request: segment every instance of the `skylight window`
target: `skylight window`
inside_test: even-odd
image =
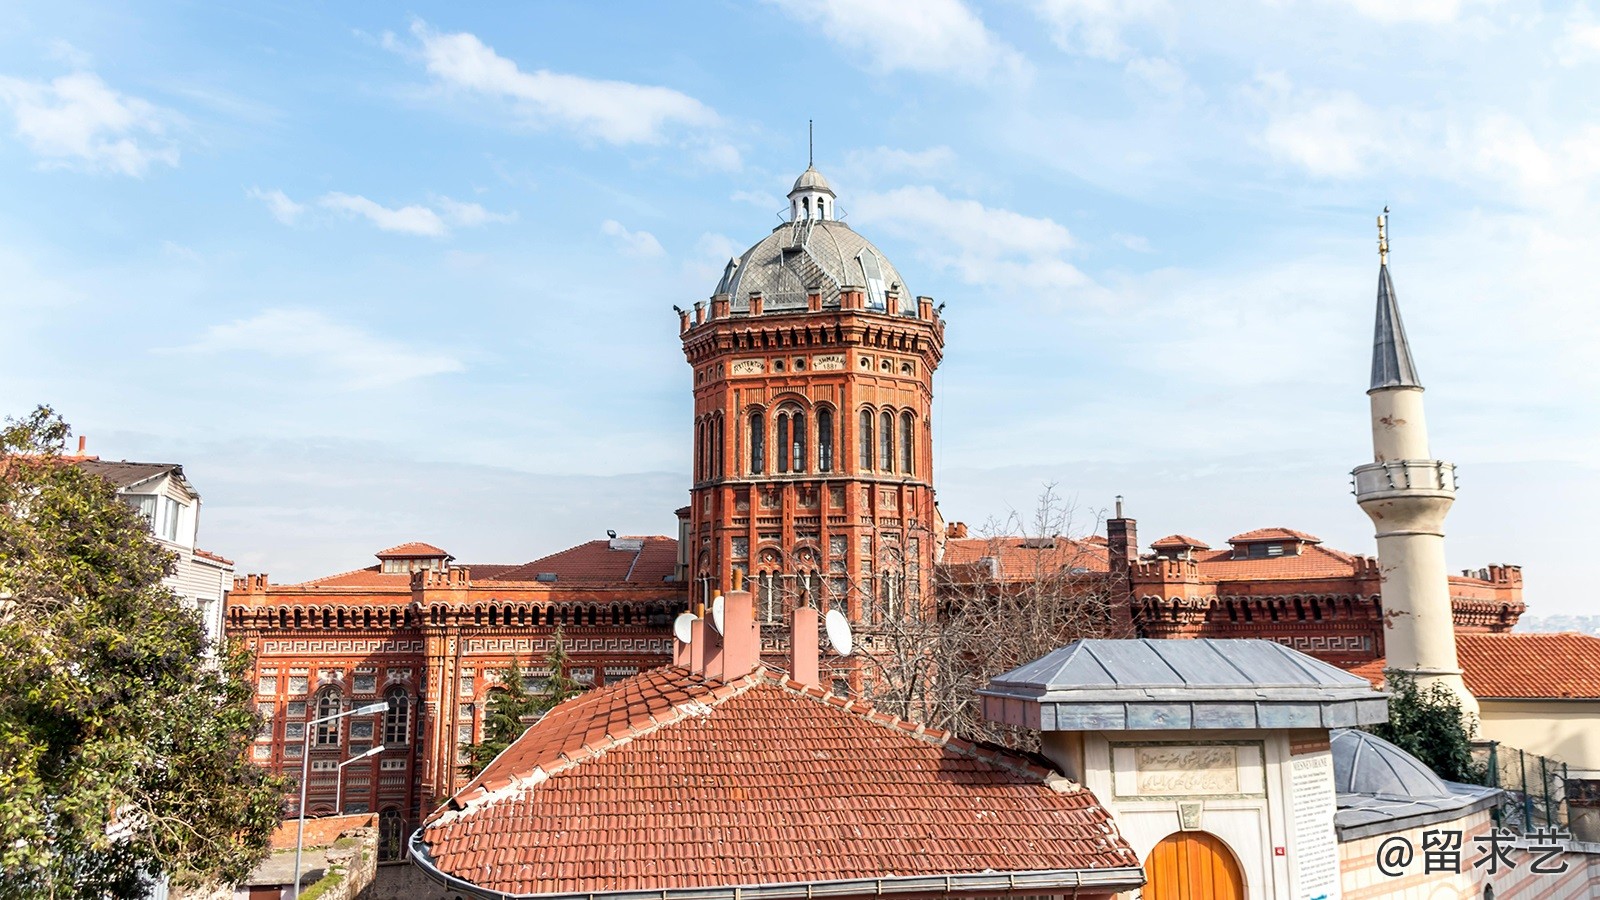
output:
[[[866,308],[883,312],[886,308],[885,284],[882,268],[876,255],[869,249],[864,249],[858,256],[858,263],[862,271],[866,287]]]

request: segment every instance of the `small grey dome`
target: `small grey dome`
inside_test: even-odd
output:
[[[866,309],[914,316],[917,307],[915,297],[906,287],[899,272],[875,246],[841,221],[829,219],[803,219],[781,225],[732,263],[717,286],[717,293],[728,293],[732,311],[748,311],[750,292],[761,291],[765,311],[805,311],[809,290],[817,288],[824,308],[838,309],[842,286],[864,287]],[[888,310],[888,292],[898,294],[897,307]]]
[[[1455,797],[1456,793],[1421,761],[1395,745],[1368,733],[1352,729],[1342,729],[1331,732],[1330,739],[1334,771],[1335,792],[1341,794],[1355,794],[1401,800],[1446,799]]]
[[[798,177],[790,193],[805,191],[815,191],[824,192],[832,196],[834,192],[824,176],[811,165]]]

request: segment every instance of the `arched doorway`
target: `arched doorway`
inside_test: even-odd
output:
[[[1172,834],[1160,841],[1150,854],[1144,866],[1147,880],[1143,893],[1144,900],[1244,900],[1246,895],[1243,875],[1237,860],[1222,840],[1205,831],[1186,831]]]

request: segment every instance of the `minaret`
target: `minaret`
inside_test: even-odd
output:
[[[1378,218],[1380,263],[1375,330],[1369,396],[1375,461],[1353,470],[1357,502],[1374,522],[1382,580],[1381,595],[1385,626],[1386,671],[1410,674],[1422,688],[1438,681],[1460,696],[1465,711],[1476,714],[1477,703],[1464,684],[1458,662],[1444,548],[1443,522],[1453,502],[1456,486],[1453,464],[1430,458],[1421,384],[1410,352],[1387,265],[1386,211]]]

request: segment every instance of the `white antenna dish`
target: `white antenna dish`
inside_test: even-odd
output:
[[[674,620],[673,631],[678,641],[685,644],[690,644],[692,635],[692,625],[699,618],[692,613],[687,611],[682,613]]]
[[[711,624],[718,634],[724,634],[725,606],[725,601],[723,596],[719,594],[712,601],[709,618]]]
[[[839,656],[849,656],[853,648],[853,639],[849,624],[844,614],[836,609],[828,611],[825,617],[825,629],[830,645]]]

